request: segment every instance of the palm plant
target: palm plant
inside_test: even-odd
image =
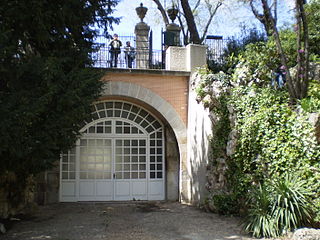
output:
[[[249,194],[248,203],[248,213],[243,226],[244,231],[250,233],[255,237],[275,237],[311,223],[313,214],[312,207],[309,200],[310,192],[306,186],[306,182],[296,175],[286,174],[281,178],[275,179],[260,185]]]

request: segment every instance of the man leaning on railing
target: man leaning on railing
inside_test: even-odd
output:
[[[121,51],[120,47],[122,46],[122,42],[118,39],[118,35],[116,34],[114,34],[112,39],[109,44],[110,48],[109,53],[110,51],[110,67],[117,67],[118,57],[121,52]]]

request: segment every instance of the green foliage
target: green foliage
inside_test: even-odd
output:
[[[312,81],[309,86],[308,93],[307,97],[301,100],[301,106],[305,111],[310,112],[320,112],[320,82],[318,81]]]
[[[252,28],[248,29],[245,27],[243,27],[240,36],[231,38],[226,40],[226,47],[222,55],[222,64],[221,62],[209,61],[207,63],[209,68],[213,73],[217,73],[221,71],[225,72],[226,73],[230,71],[228,70],[234,68],[234,62],[233,60],[243,51],[248,44],[260,42],[266,42],[267,40],[265,34],[259,32],[256,28]]]
[[[276,237],[282,234],[308,224],[312,223],[312,206],[309,204],[311,192],[307,187],[306,181],[302,180],[294,174],[285,174],[283,178],[279,178],[274,180],[268,181],[258,187],[253,189],[248,198],[248,214],[243,227],[246,232],[251,233],[255,237]]]
[[[320,1],[318,0],[311,0],[306,6],[306,13],[308,22],[309,34],[310,53],[313,54],[320,55],[320,48],[319,44],[320,40],[320,28],[319,24],[320,18]]]
[[[236,197],[234,195],[230,194],[211,194],[211,196],[207,199],[208,203],[211,207],[214,212],[220,214],[225,215],[229,215],[238,214],[237,201]]]
[[[235,69],[232,77],[234,82],[238,85],[246,85],[250,83],[255,83],[263,86],[270,84],[272,77],[272,70],[277,69],[280,65],[277,53],[275,49],[274,43],[269,41],[270,42],[261,42],[247,45],[244,51],[240,53],[236,60],[238,63]]]
[[[260,185],[256,188],[253,188],[248,198],[248,211],[247,215],[243,224],[243,228],[245,232],[250,233],[255,237],[274,237],[279,235],[279,230],[277,227],[276,219],[272,216],[271,209],[272,202],[271,197],[269,192],[264,185]]]
[[[111,24],[120,20],[110,16],[118,0],[98,0],[82,1],[74,0],[66,1],[62,0],[52,1],[24,0],[14,1],[5,0],[1,2],[0,11],[0,63],[0,130],[1,134],[0,143],[0,176],[8,175],[10,172],[15,174],[16,178],[7,189],[10,200],[19,198],[18,194],[22,194],[26,177],[49,168],[54,161],[58,160],[61,152],[72,147],[79,134],[80,126],[89,115],[91,111],[91,104],[99,95],[102,83],[98,80],[103,72],[88,68],[92,62],[90,54],[94,52],[93,41],[97,33],[93,28],[97,26],[104,28],[106,33]]]

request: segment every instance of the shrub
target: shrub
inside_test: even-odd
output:
[[[255,237],[276,237],[282,234],[300,227],[310,224],[313,216],[312,207],[309,203],[310,199],[310,192],[307,188],[306,182],[297,176],[293,175],[285,174],[284,177],[266,182],[253,190],[249,196],[249,206],[247,218],[245,220],[243,228],[246,232],[251,233]]]

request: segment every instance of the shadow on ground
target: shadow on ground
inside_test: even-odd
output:
[[[128,202],[124,203],[62,203],[49,205],[40,207],[35,215],[29,218],[16,222],[5,235],[0,236],[0,239],[7,240],[31,240],[35,239],[42,240],[121,240],[217,240],[250,239],[242,236],[240,232],[239,222],[238,218],[220,216],[215,214],[205,212],[196,208],[174,202]]]

